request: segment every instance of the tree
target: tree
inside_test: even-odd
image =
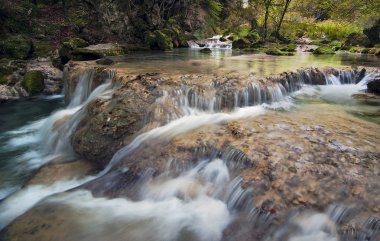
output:
[[[285,15],[291,2],[291,0],[285,0],[285,2],[283,10],[281,14],[281,16],[278,24],[275,31],[275,36],[278,37],[280,36],[280,32],[279,34],[281,27],[282,23]]]

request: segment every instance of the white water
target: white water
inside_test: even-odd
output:
[[[205,43],[204,48],[217,49],[232,49],[232,43],[228,40],[224,42],[223,42],[219,40],[222,36],[223,35],[218,35],[214,36],[205,40]],[[190,48],[202,48],[196,42],[192,41],[188,41]],[[228,38],[229,36],[225,37]]]
[[[0,229],[45,198],[50,202],[65,203],[82,214],[71,221],[80,226],[79,233],[72,233],[74,240],[213,240],[221,240],[223,231],[234,218],[234,212],[233,208],[239,205],[246,190],[242,189],[238,178],[231,181],[229,171],[225,163],[218,159],[202,162],[192,169],[178,175],[164,174],[156,178],[152,178],[141,186],[140,201],[133,201],[123,198],[112,199],[94,198],[88,191],[78,191],[47,198],[51,195],[61,193],[104,175],[133,151],[146,142],[154,140],[164,141],[179,135],[209,124],[216,124],[228,121],[257,116],[265,113],[265,109],[287,108],[294,105],[290,98],[285,98],[283,91],[280,87],[269,90],[274,101],[271,105],[265,104],[241,108],[235,103],[235,109],[229,113],[215,113],[215,108],[210,108],[206,111],[191,107],[185,102],[184,108],[186,115],[165,125],[151,130],[138,136],[128,145],[117,152],[106,169],[97,175],[78,180],[60,181],[49,186],[37,185],[28,187],[17,192],[0,204]],[[41,152],[31,150],[26,154],[35,157],[28,160],[34,167],[42,165],[57,155],[62,155],[65,150],[70,150],[69,141],[71,134],[80,118],[79,111],[93,99],[103,96],[108,97],[110,93],[110,81],[95,89],[90,96],[79,104],[69,105],[68,109],[57,112],[50,117],[15,131],[22,138],[11,141],[9,145],[24,145],[31,146],[36,143],[53,143]],[[290,220],[293,225],[299,226],[300,231],[291,235],[289,240],[297,241],[310,240],[316,241],[329,240],[333,241],[337,240],[334,225],[330,226],[331,220],[322,213]],[[53,129],[55,122],[68,114],[72,118],[58,128],[61,132]],[[316,90],[322,97],[325,90],[319,86]],[[36,135],[35,130],[42,127],[44,131]],[[248,105],[249,97],[245,97],[241,100]],[[306,87],[304,93],[315,92]],[[277,237],[282,237],[281,230],[276,233]],[[243,92],[242,96],[248,96],[249,92]],[[354,88],[364,87],[362,83]],[[78,84],[79,88],[83,88],[83,84]],[[79,97],[72,100],[76,103]],[[84,92],[78,91],[76,96]],[[333,95],[334,91],[326,95]]]

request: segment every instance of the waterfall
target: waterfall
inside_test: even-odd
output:
[[[113,185],[112,174],[128,175],[131,171],[122,166],[123,161],[135,151],[144,151],[150,143],[154,145],[168,141],[181,134],[190,132],[202,126],[258,116],[264,114],[268,108],[275,107],[281,102],[292,102],[290,94],[300,91],[307,85],[316,83],[316,76],[330,86],[356,83],[362,87],[376,74],[370,73],[359,79],[355,72],[341,72],[337,75],[328,75],[312,70],[303,70],[296,73],[290,73],[267,82],[251,79],[238,86],[214,81],[203,89],[197,86],[183,85],[176,88],[164,89],[163,96],[156,101],[171,101],[180,114],[172,116],[167,123],[139,134],[129,143],[116,152],[105,169],[96,175],[76,180],[62,180],[49,186],[37,185],[27,187],[13,194],[0,204],[0,229],[38,203],[52,203],[65,206],[70,214],[67,221],[76,227],[77,232],[68,233],[71,240],[160,240],[164,241],[173,240],[222,240],[225,229],[232,224],[247,224],[246,235],[252,235],[253,230],[267,230],[274,218],[270,212],[256,208],[252,190],[243,188],[243,179],[235,174],[236,170],[256,165],[242,151],[229,147],[222,151],[217,150],[210,155],[204,153],[197,162],[182,167],[173,160],[168,160],[168,169],[162,173],[156,173],[150,169],[135,178],[133,183],[123,183],[120,188],[129,189],[124,185],[130,185],[133,192],[132,196],[124,195],[118,198],[109,199],[95,196],[83,187],[110,177],[106,185]],[[13,140],[11,145],[24,145],[30,147],[29,155],[33,156],[32,161],[34,167],[39,167],[45,163],[54,160],[67,160],[75,157],[70,141],[76,128],[85,115],[86,107],[95,98],[109,98],[113,91],[112,81],[115,72],[110,72],[104,82],[92,91],[94,73],[90,70],[83,73],[79,80],[70,103],[66,109],[56,112],[49,117],[28,126],[18,140]],[[325,213],[303,213],[292,216],[284,227],[276,227],[267,234],[274,240],[338,240],[337,225],[347,219],[349,211],[338,207],[332,207]],[[376,233],[379,228],[378,220],[372,219],[365,224],[366,230]]]

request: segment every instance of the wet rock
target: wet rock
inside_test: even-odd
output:
[[[30,94],[36,94],[42,92],[42,91],[44,88],[44,77],[41,71],[35,70],[31,70],[26,73],[21,84],[24,89]]]
[[[335,52],[332,48],[328,47],[321,47],[323,46],[316,48],[318,49],[313,50],[313,54],[317,55],[330,54],[335,54]]]
[[[367,88],[368,92],[378,95],[380,95],[380,78],[377,78],[371,81],[367,84]]]
[[[294,55],[294,53],[283,51],[277,48],[270,48],[264,52],[269,55],[282,56],[290,56]]]
[[[23,88],[20,86],[16,86],[0,85],[0,103],[20,99],[20,98],[29,96],[28,92]]]
[[[200,50],[198,51],[202,53],[208,53],[206,54],[212,53],[212,50],[209,48],[203,48]]]
[[[234,49],[242,49],[246,48],[251,47],[251,42],[248,40],[244,38],[241,38],[232,42],[232,45]]]
[[[100,65],[110,65],[114,64],[114,61],[112,59],[108,58],[103,58],[96,61],[96,63]]]
[[[168,35],[161,31],[157,30],[155,31],[146,33],[145,38],[145,42],[149,45],[151,49],[155,50],[169,50],[173,49],[173,45],[172,40]]]

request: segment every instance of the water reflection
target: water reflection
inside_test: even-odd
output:
[[[148,52],[134,53],[124,57],[116,59],[121,62],[114,66],[131,73],[154,72],[161,72],[179,74],[184,74],[189,73],[196,74],[209,74],[216,73],[221,74],[233,72],[244,74],[254,73],[258,75],[266,75],[277,74],[286,71],[309,67],[323,67],[327,66],[334,67],[340,67],[344,66],[353,67],[359,66],[376,67],[380,67],[380,58],[371,55],[349,54],[340,53],[333,55],[327,55],[317,56],[310,53],[296,53],[295,56],[271,56],[264,54],[241,54],[237,51],[229,49],[214,49],[211,54],[200,53],[198,49],[176,49],[172,51],[160,52]]]

